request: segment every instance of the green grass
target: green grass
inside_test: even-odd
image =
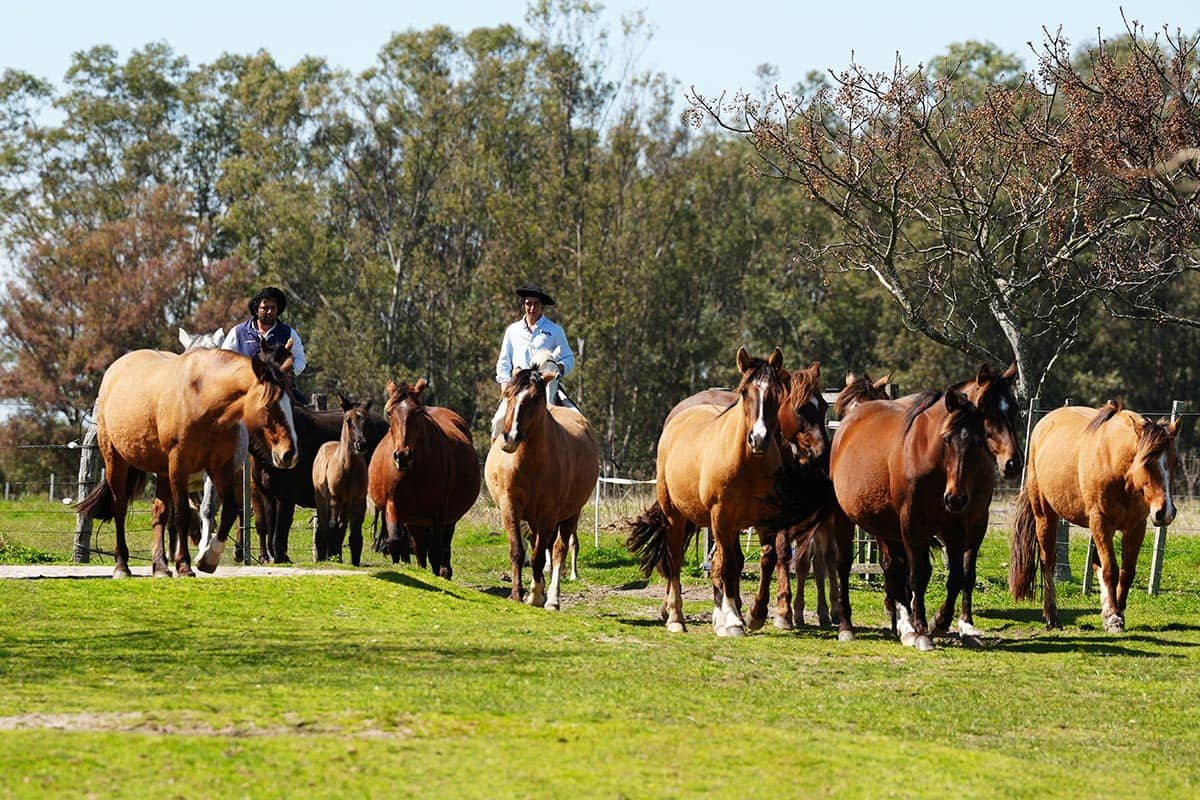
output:
[[[1200,702],[1200,537],[1169,539],[1162,594],[1147,596],[1145,557],[1121,636],[1100,631],[1098,598],[1081,596],[1078,582],[1059,588],[1063,632],[1044,632],[1038,604],[1013,604],[1002,579],[1008,549],[1002,531],[990,534],[982,559],[975,622],[988,633],[985,649],[972,651],[944,638],[930,655],[903,648],[886,631],[879,588],[860,583],[853,594],[859,639],[841,644],[829,630],[764,631],[740,640],[716,639],[706,619],[711,601],[688,601],[689,633],[670,636],[657,619],[662,583],[653,578],[649,595],[613,530],[598,549],[584,536],[579,583],[566,584],[561,614],[508,602],[507,546],[483,511],[456,536],[453,583],[410,567],[381,564],[346,575],[298,575],[279,578],[0,581],[0,796],[195,797],[812,797],[1188,797],[1200,790],[1195,712]],[[1079,580],[1085,539],[1076,534],[1072,562]],[[742,591],[747,604],[756,585],[749,564]],[[701,572],[691,563],[688,585],[703,587]]]

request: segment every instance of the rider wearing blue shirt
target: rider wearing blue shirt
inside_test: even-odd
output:
[[[294,375],[300,375],[307,364],[302,339],[296,330],[281,322],[277,318],[286,310],[287,300],[283,292],[275,287],[266,287],[249,300],[250,319],[230,330],[222,344],[222,349],[237,351],[249,357],[255,356],[261,348],[262,341],[268,342],[283,347],[290,339]]]
[[[496,367],[496,380],[502,387],[509,382],[514,371],[531,367],[531,354],[538,350],[548,350],[554,354],[554,360],[560,364],[560,377],[569,374],[574,369],[575,356],[561,327],[543,315],[543,307],[555,305],[555,301],[535,284],[527,284],[515,289],[516,293],[522,300],[523,315],[521,319],[508,326],[504,334]],[[553,381],[553,386],[548,386],[548,402],[557,402],[557,381]]]

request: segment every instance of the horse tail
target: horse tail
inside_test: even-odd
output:
[[[627,549],[637,557],[643,577],[648,577],[656,566],[661,567],[669,557],[667,533],[669,529],[669,522],[659,503],[657,501],[632,522],[632,531],[626,542]]]
[[[1009,587],[1012,597],[1017,601],[1033,599],[1039,559],[1035,517],[1027,486],[1023,486],[1016,499],[1014,535],[1011,544],[1009,571]]]
[[[115,515],[114,502],[114,496],[110,486],[106,480],[100,482],[90,493],[75,506],[78,513],[86,518],[104,521],[112,521]],[[128,471],[127,482],[127,497],[131,497],[141,492],[146,483],[147,475],[144,471],[130,467]]]

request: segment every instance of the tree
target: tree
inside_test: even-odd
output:
[[[1124,90],[1144,99],[1141,116],[1131,113],[1120,118],[1146,146],[1117,148],[1130,163],[1116,171],[1113,159],[1088,158],[1087,138],[1097,132],[1088,124],[1084,82],[1061,58],[1065,42],[1052,36],[1039,75],[994,76],[996,65],[1010,66],[987,47],[962,48],[962,69],[940,59],[932,69],[908,69],[898,60],[891,74],[873,74],[855,65],[799,97],[780,91],[762,101],[742,93],[731,102],[692,95],[692,122],[712,120],[726,130],[746,135],[754,143],[763,176],[800,184],[836,222],[832,235],[804,243],[803,259],[818,270],[868,272],[887,291],[907,326],[942,345],[986,361],[1017,361],[1024,392],[1031,394],[1074,342],[1080,318],[1097,302],[1146,307],[1146,271],[1137,259],[1152,249],[1159,263],[1185,255],[1187,236],[1173,236],[1161,209],[1171,205],[1176,224],[1193,213],[1193,197],[1182,202],[1146,190],[1151,180],[1129,166],[1151,169],[1178,148],[1177,140],[1153,132],[1188,128],[1194,121],[1191,100],[1183,91],[1195,87],[1194,40],[1174,39],[1176,70],[1104,71],[1107,97]],[[1157,48],[1145,47],[1143,56],[1153,63]],[[985,74],[965,81],[973,64]]]

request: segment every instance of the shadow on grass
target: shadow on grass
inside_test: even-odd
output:
[[[379,580],[415,589],[440,593],[457,597],[464,592],[469,591],[469,587],[459,585],[452,588],[434,581],[442,581],[431,577],[419,576],[410,573],[392,570],[383,570],[372,573],[372,577]]]

